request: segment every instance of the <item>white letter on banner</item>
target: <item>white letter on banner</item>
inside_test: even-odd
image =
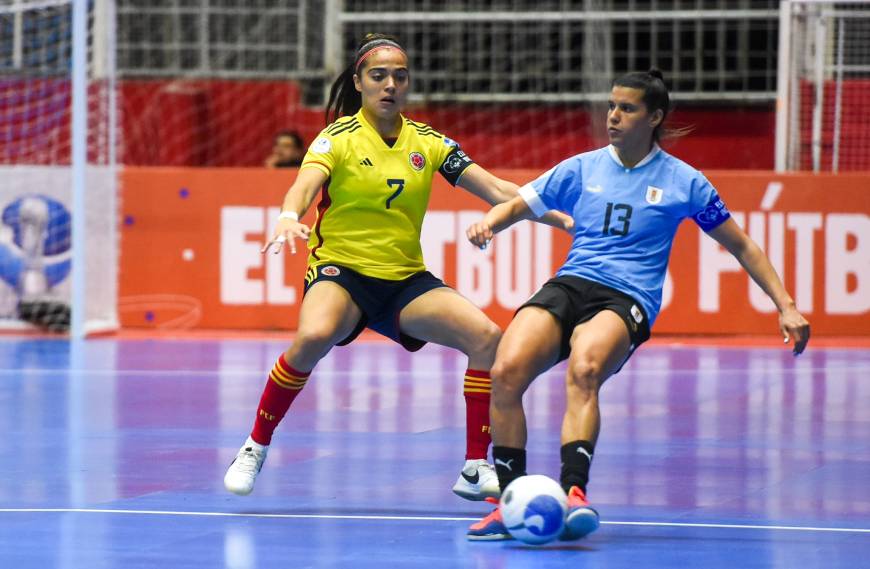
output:
[[[772,265],[779,276],[784,280],[784,226],[782,213],[769,213],[769,225],[765,213],[761,212],[751,212],[749,218],[749,236],[767,255]],[[764,313],[771,313],[776,311],[776,305],[750,277],[748,280],[750,304],[758,311]]]
[[[787,220],[788,228],[795,231],[795,283],[794,287],[795,301],[798,310],[805,313],[812,313],[814,308],[813,296],[814,292],[814,232],[821,228],[823,219],[821,213],[789,213]]]
[[[425,214],[421,232],[421,244],[425,265],[432,274],[439,278],[444,279],[445,253],[445,244],[456,241],[456,214],[451,211],[430,211]],[[463,227],[462,240],[465,240]]]
[[[726,272],[738,272],[742,269],[738,261],[726,250],[719,245],[715,240],[699,231],[700,238],[699,247],[699,311],[711,313],[720,311],[720,274]],[[743,212],[732,212],[732,217],[737,224],[742,227],[745,219]]]
[[[280,254],[266,254],[266,299],[268,304],[277,305],[291,305],[296,303],[296,287],[285,285],[285,266],[287,255],[290,255],[288,245],[285,244]],[[270,239],[274,228],[269,224],[275,224],[281,209],[277,207],[269,207],[266,214],[266,233],[265,238]],[[296,240],[297,254],[305,255],[306,245],[304,241]]]
[[[249,279],[247,275],[248,269],[257,269],[262,267],[262,257],[259,244],[245,239],[247,234],[264,232],[264,209],[260,207],[225,207],[221,208],[220,294],[221,302],[225,304],[262,304],[264,299],[264,285],[262,280]]]
[[[500,236],[496,237],[486,250],[481,250],[469,242],[465,234],[466,228],[470,225],[481,220],[483,216],[482,212],[474,210],[463,210],[458,213],[458,222],[456,230],[457,250],[457,290],[480,308],[486,308],[491,304],[493,296],[492,276],[492,251]]]
[[[669,269],[666,269],[664,282],[663,285],[661,306],[660,311],[662,311],[667,308],[670,304],[673,298],[674,284]]]
[[[530,222],[524,222],[512,226],[497,236],[498,248],[495,253],[496,261],[496,298],[500,305],[506,308],[517,308],[531,296],[532,242],[532,228]]]
[[[825,286],[826,312],[830,314],[862,314],[870,309],[870,217],[864,214],[828,214],[826,220],[826,282]],[[854,290],[849,290],[849,275],[853,275],[856,282]],[[849,249],[850,240],[855,241],[855,246]]]

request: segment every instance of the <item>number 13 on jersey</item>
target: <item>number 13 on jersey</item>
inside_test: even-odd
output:
[[[633,210],[632,206],[625,204],[608,202],[602,232],[603,235],[613,235],[624,236],[628,234],[631,216]]]

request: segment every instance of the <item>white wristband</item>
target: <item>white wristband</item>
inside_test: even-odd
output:
[[[288,211],[283,211],[279,214],[278,219],[291,219],[295,221],[299,221],[299,216],[296,212]]]

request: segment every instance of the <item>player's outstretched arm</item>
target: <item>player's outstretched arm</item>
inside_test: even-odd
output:
[[[467,237],[471,243],[482,249],[485,248],[494,235],[518,221],[526,219],[535,219],[535,216],[522,197],[518,196],[508,201],[496,205],[486,213],[483,220],[469,226],[466,232]]]
[[[271,240],[267,242],[260,251],[265,254],[274,244],[273,253],[279,253],[286,241],[292,254],[296,253],[295,239],[308,240],[310,228],[299,220],[305,213],[319,190],[327,179],[327,175],[316,167],[302,168],[298,173],[296,179],[285,196],[280,214]]]
[[[793,351],[795,355],[802,353],[810,337],[810,324],[797,310],[794,301],[788,293],[765,253],[758,246],[731,218],[708,233],[734,256],[752,278],[773,301],[779,312],[779,325],[786,344],[790,339],[794,341]]]
[[[472,164],[463,173],[457,184],[471,193],[479,197],[491,205],[503,203],[515,198],[518,194],[518,187],[515,183],[498,178],[477,164]],[[532,216],[528,218],[573,233],[573,218],[561,212],[551,211],[538,218]]]

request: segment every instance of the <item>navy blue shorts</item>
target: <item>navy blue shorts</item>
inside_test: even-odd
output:
[[[546,309],[556,317],[562,328],[559,361],[567,359],[570,354],[570,339],[576,326],[589,320],[603,310],[612,310],[622,318],[626,325],[631,341],[631,347],[626,362],[636,348],[650,338],[650,331],[646,314],[641,305],[628,295],[602,284],[575,276],[565,275],[555,277],[546,282],[539,291],[520,307],[537,306]]]
[[[305,281],[305,293],[315,282],[328,281],[337,283],[349,293],[353,301],[361,310],[363,314],[355,329],[344,339],[337,344],[341,346],[349,344],[367,327],[397,342],[407,350],[413,352],[422,348],[427,343],[402,333],[399,326],[399,316],[404,307],[421,295],[436,288],[446,287],[445,283],[427,271],[417,273],[405,279],[396,281],[380,279],[366,276],[340,265],[328,264],[308,268]]]

